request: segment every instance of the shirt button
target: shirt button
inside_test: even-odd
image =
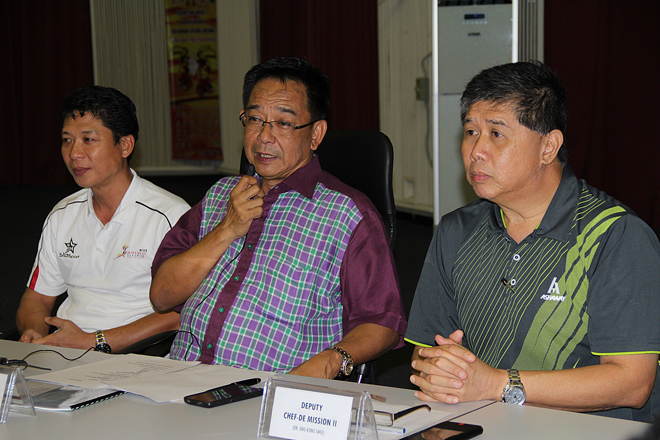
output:
[[[515,261],[519,261],[521,257],[519,254],[515,254],[513,257],[514,262]]]
[[[247,247],[248,249],[252,249],[253,245],[252,244],[248,244]]]
[[[516,281],[517,280],[514,279],[510,280],[509,284],[512,286],[515,286],[516,282]]]
[[[208,343],[207,345],[207,349],[211,349],[213,348],[213,344],[212,343]]]
[[[235,276],[234,279],[234,281],[239,281],[240,279],[240,277],[239,276]]]
[[[223,308],[225,307],[220,307],[219,310],[220,313],[223,313],[225,309]]]

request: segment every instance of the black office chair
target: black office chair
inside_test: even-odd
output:
[[[393,192],[392,178],[393,170],[393,147],[389,138],[384,134],[378,131],[359,131],[335,130],[327,132],[322,142],[316,150],[322,169],[336,177],[346,184],[364,193],[372,202],[382,217],[390,247],[393,251],[396,237],[396,211]],[[375,360],[356,367],[349,380],[377,384],[377,366]],[[248,162],[244,152],[241,156],[241,172],[245,171]]]
[[[384,134],[378,131],[329,130],[316,151],[322,168],[348,185],[364,193],[372,202],[381,215],[386,230],[389,246],[393,250],[396,237],[396,211],[393,192],[392,178],[393,168],[393,147],[389,138]],[[241,158],[241,172],[244,173],[248,161],[243,151]]]
[[[137,342],[121,350],[114,352],[116,354],[140,354],[152,356],[163,357],[169,354],[171,346],[178,332],[179,331],[173,330],[152,335]]]
[[[149,336],[128,346],[121,350],[113,351],[114,354],[141,354],[162,357],[166,356],[170,351],[171,345],[178,331],[167,331]],[[11,330],[0,335],[0,339],[4,339],[18,341],[21,335],[16,328],[12,328]],[[56,316],[58,309],[64,301],[68,295],[66,292],[57,298],[52,311],[52,316]],[[51,326],[49,333],[55,332],[56,328]]]

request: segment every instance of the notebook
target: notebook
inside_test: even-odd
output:
[[[71,411],[86,407],[119,396],[126,392],[109,388],[97,389],[90,389],[73,386],[64,385],[28,380],[28,385],[35,409],[58,411]]]

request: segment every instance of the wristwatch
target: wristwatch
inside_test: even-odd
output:
[[[332,350],[336,352],[342,356],[342,363],[340,368],[340,372],[338,376],[339,377],[341,376],[346,377],[350,376],[353,370],[354,364],[352,357],[350,354],[338,346],[334,345],[326,350]]]
[[[104,333],[102,330],[97,330],[95,333],[96,345],[94,349],[96,351],[104,352],[107,353],[111,353],[112,351],[111,347],[110,346],[105,338]]]
[[[508,369],[509,382],[505,387],[503,391],[502,396],[503,402],[512,404],[523,405],[526,399],[526,396],[519,372],[517,369]]]

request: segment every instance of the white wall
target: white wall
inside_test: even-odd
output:
[[[390,137],[394,147],[394,193],[397,209],[431,215],[433,211],[432,159],[430,127],[430,103],[416,100],[416,78],[431,75],[431,29],[430,2],[419,0],[379,0],[378,5],[380,115],[380,130]]]
[[[444,80],[456,80],[456,90],[442,91],[438,99],[438,116],[431,117],[431,103],[418,100],[415,92],[416,78],[433,76],[431,53],[433,27],[432,18],[435,7],[437,15],[437,0],[378,0],[380,107],[381,130],[391,138],[395,150],[394,173],[394,193],[397,209],[434,215],[433,162],[433,138],[430,121],[437,120],[438,183],[435,218],[437,224],[441,215],[475,200],[476,196],[466,181],[460,151],[462,133],[458,103],[463,88],[474,74],[484,68],[512,60],[511,49],[517,47],[517,60],[543,59],[543,0],[514,0],[512,5],[460,7],[446,7],[444,13],[459,12],[466,8],[479,12],[489,11],[490,24],[481,23],[478,30],[484,33],[484,39],[475,47],[459,46],[467,34],[463,34],[465,22],[447,23],[436,32],[445,31],[438,54],[445,66]],[[512,46],[504,58],[480,55],[478,49],[489,51],[486,38],[494,38],[485,32],[494,26],[495,10],[507,9],[510,17],[513,7],[513,20],[509,23],[520,27],[513,45],[510,33],[507,42]],[[478,66],[467,69],[476,59]]]

